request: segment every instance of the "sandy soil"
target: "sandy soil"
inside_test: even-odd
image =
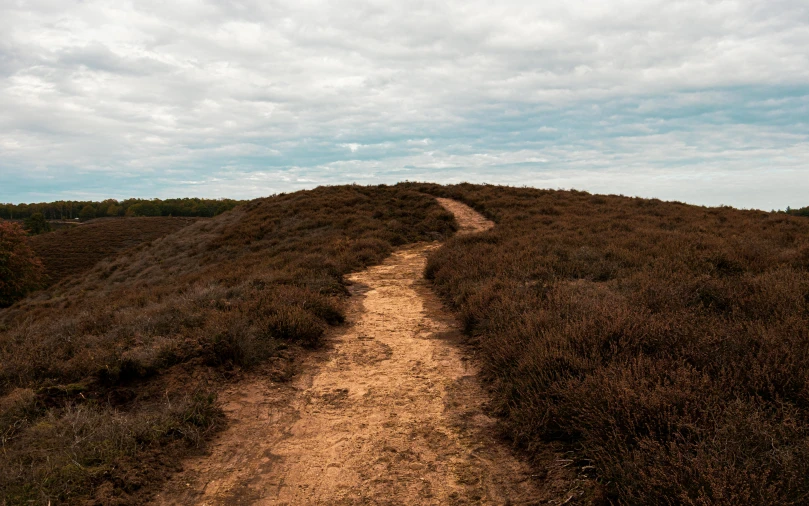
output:
[[[460,226],[458,234],[463,235],[463,234],[483,232],[493,227],[495,224],[468,206],[452,199],[441,198],[437,198],[438,203],[453,214]]]
[[[156,504],[254,504],[258,505],[359,504],[520,504],[561,503],[571,499],[568,481],[539,480],[496,438],[496,422],[485,414],[486,395],[477,380],[475,367],[465,358],[455,320],[447,314],[422,277],[427,254],[439,244],[420,244],[399,250],[382,264],[351,276],[353,301],[349,314],[349,324],[330,336],[327,349],[310,357],[292,383],[274,383],[265,377],[253,377],[230,388],[221,395],[230,424],[213,445],[210,455],[190,460],[157,498]],[[462,226],[461,234],[488,229],[492,224],[464,205],[443,198],[439,202],[454,213]]]

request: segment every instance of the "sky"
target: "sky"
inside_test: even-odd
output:
[[[249,198],[329,184],[375,184],[401,181],[468,182],[569,189],[768,210],[809,206],[809,4],[804,0],[709,0],[421,1],[142,1],[0,0],[0,202],[183,196]]]

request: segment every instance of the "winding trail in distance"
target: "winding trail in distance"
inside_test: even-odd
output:
[[[156,499],[156,504],[256,505],[441,504],[520,504],[563,503],[568,483],[551,486],[532,477],[529,467],[515,458],[510,449],[496,438],[495,421],[482,409],[488,397],[478,382],[474,365],[464,357],[456,321],[445,310],[422,277],[427,255],[441,244],[423,243],[398,249],[386,262],[350,276],[352,297],[346,326],[336,329],[327,340],[327,348],[306,359],[301,372],[289,383],[275,383],[264,377],[253,377],[229,388],[220,395],[230,425],[213,442],[210,454],[184,462],[184,471],[171,479]],[[485,231],[494,225],[467,206],[453,200],[439,199],[440,204],[455,214],[461,234]]]

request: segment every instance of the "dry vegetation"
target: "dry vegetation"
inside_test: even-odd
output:
[[[439,292],[458,310],[494,390],[494,407],[504,417],[510,438],[533,455],[551,442],[569,449],[584,473],[595,472],[600,486],[597,502],[623,504],[806,504],[809,500],[809,222],[805,218],[728,208],[706,208],[644,199],[591,195],[587,193],[466,185],[450,187],[413,184],[410,188],[464,201],[498,223],[491,232],[452,239],[431,257],[426,272]]]
[[[19,224],[0,220],[0,308],[8,307],[28,293],[40,287],[43,276],[43,268],[40,260],[36,258],[31,248],[25,231]]]
[[[53,287],[0,312],[0,503],[139,504],[181,456],[196,449],[222,424],[215,387],[244,367],[260,366],[280,380],[290,375],[296,349],[316,345],[327,326],[342,323],[343,275],[381,260],[397,245],[451,235],[455,222],[424,193],[459,199],[498,223],[491,232],[451,239],[431,256],[426,272],[438,291],[458,312],[483,365],[508,436],[531,456],[554,444],[570,452],[580,471],[598,481],[595,502],[621,504],[806,504],[809,495],[809,220],[788,215],[572,192],[469,185],[443,186],[413,183],[389,187],[332,187],[255,201],[216,218],[196,222],[162,238],[139,236],[144,242],[116,257],[128,233],[112,227],[63,232],[84,234],[64,264],[48,263],[60,253],[55,245],[42,256],[58,278],[106,256],[82,276],[67,276]],[[104,250],[113,236],[120,245]]]
[[[246,366],[262,366],[279,380],[289,375],[295,350],[317,345],[326,327],[343,322],[341,297],[346,293],[343,275],[384,259],[396,245],[447,237],[455,230],[454,221],[432,198],[400,187],[367,187],[348,186],[315,189],[251,202],[213,219],[196,222],[176,232],[101,261],[90,272],[71,277],[0,312],[0,504],[57,503],[137,504],[145,501],[166,472],[173,469],[181,455],[194,450],[222,423],[215,399],[217,385]]]
[[[172,233],[198,220],[198,218],[154,217],[136,217],[134,218],[113,218],[97,219],[81,225],[75,225],[50,233],[33,236],[30,241],[36,255],[42,260],[50,283],[55,283],[67,277],[77,275],[90,269],[101,260],[112,256],[128,248],[151,241]]]

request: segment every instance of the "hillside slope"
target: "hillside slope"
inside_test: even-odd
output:
[[[806,504],[809,493],[809,221],[799,217],[727,208],[707,208],[657,200],[595,195],[582,192],[472,185],[442,186],[412,184],[407,187],[464,201],[496,222],[495,229],[478,235],[453,238],[431,256],[425,272],[439,292],[460,314],[496,396],[493,406],[503,417],[509,435],[531,455],[540,455],[549,444],[562,444],[570,453],[569,463],[602,482],[602,500],[622,504]]]
[[[384,259],[396,245],[445,237],[454,231],[454,220],[433,198],[398,187],[324,187],[255,201],[209,220],[199,221],[172,234],[126,251],[123,255],[102,261],[82,277],[73,277],[0,312],[0,420],[4,451],[0,458],[0,502],[17,503],[79,502],[90,497],[103,504],[136,504],[144,500],[182,455],[203,444],[207,436],[221,426],[221,413],[215,401],[216,391],[242,367],[259,366],[278,379],[287,378],[297,348],[316,346],[326,326],[343,322],[344,275]]]
[[[70,276],[75,276],[90,269],[102,259],[111,257],[124,250],[165,236],[195,222],[199,218],[155,217],[137,217],[133,218],[114,218],[98,219],[52,232],[31,237],[31,244],[34,251],[43,263],[50,284],[56,283]]]

